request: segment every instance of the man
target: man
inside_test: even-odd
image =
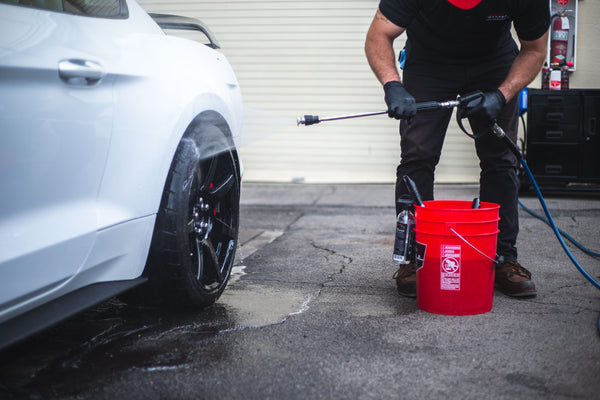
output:
[[[517,262],[516,242],[518,231],[518,160],[503,142],[487,131],[496,120],[513,142],[517,140],[518,118],[518,93],[535,78],[545,59],[550,18],[548,0],[381,0],[366,37],[365,50],[368,62],[384,89],[389,116],[400,120],[401,161],[397,169],[396,200],[408,192],[401,179],[405,174],[413,179],[424,200],[433,200],[434,170],[439,160],[444,137],[452,113],[451,109],[416,113],[416,102],[453,100],[458,95],[463,95],[479,90],[483,92],[483,100],[465,111],[474,132],[480,136],[474,142],[480,162],[480,200],[501,204],[497,253],[504,257],[504,262],[496,267],[495,278],[496,286],[505,294],[516,297],[536,296],[536,288],[529,272]],[[399,268],[395,275],[399,294],[416,297],[416,273],[414,263]],[[402,83],[396,66],[393,41],[406,31],[407,36]],[[511,22],[520,41],[520,50],[511,36]]]

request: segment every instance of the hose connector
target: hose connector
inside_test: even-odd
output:
[[[496,135],[499,138],[503,138],[505,135],[505,133],[503,129],[495,122],[494,123],[491,128],[492,133]]]

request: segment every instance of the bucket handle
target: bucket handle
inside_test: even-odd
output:
[[[493,259],[485,254],[473,245],[462,236],[458,233],[455,231],[453,227],[449,227],[450,231],[454,233],[457,237],[463,241],[474,250],[476,251],[481,255],[490,260],[494,263],[496,264],[500,262],[501,262],[501,256],[496,256],[498,257],[497,259]]]

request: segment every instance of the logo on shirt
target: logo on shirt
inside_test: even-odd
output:
[[[510,16],[505,14],[491,14],[486,17],[486,21],[489,22],[497,22],[510,20]]]

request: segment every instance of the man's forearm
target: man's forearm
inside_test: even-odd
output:
[[[396,59],[393,44],[394,39],[404,32],[404,28],[399,27],[390,22],[378,9],[368,31],[365,43],[365,53],[369,64],[375,75],[380,82],[384,84],[390,81],[399,81],[400,77],[396,65]]]
[[[365,43],[365,53],[370,66],[375,75],[382,85],[390,81],[399,81],[400,77],[396,67],[395,54],[392,43],[381,37],[375,38],[367,36],[367,39]]]
[[[546,56],[547,38],[548,32],[534,42],[522,42],[521,50],[515,60],[505,81],[500,85],[499,89],[504,96],[507,102],[513,98],[536,77],[540,70]]]

